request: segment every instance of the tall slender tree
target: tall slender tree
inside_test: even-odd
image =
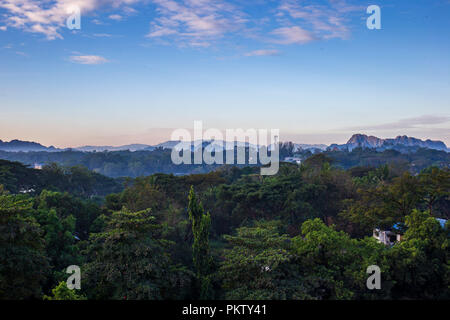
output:
[[[212,258],[210,253],[209,238],[211,219],[209,212],[205,213],[202,204],[197,199],[193,186],[191,187],[188,199],[189,200],[188,209],[189,217],[192,224],[192,229],[194,238],[194,242],[192,247],[193,251],[193,262],[196,270],[200,293],[199,296],[201,300],[212,299],[212,286],[211,282],[212,266]]]

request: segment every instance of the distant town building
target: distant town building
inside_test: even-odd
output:
[[[295,157],[287,157],[283,160],[286,162],[294,163],[299,164],[301,164],[302,160],[301,158]]]
[[[35,189],[31,188],[29,189],[23,189],[19,190],[19,193],[26,194],[35,192]]]
[[[41,170],[42,168],[42,164],[36,163],[34,163],[34,169],[36,169]]]

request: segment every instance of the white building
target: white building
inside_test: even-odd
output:
[[[378,228],[377,228],[373,230],[373,237],[383,244],[388,245],[390,246],[396,244],[394,243],[399,242],[403,239],[401,234],[394,231],[386,230],[382,230]]]
[[[402,241],[403,237],[403,235],[400,230],[399,228],[399,224],[398,223],[393,226],[391,230],[382,230],[376,227],[373,231],[373,237],[379,241],[380,242],[386,245],[391,246],[398,242]],[[434,218],[438,221],[442,228],[445,228],[445,225],[447,221],[446,219]]]

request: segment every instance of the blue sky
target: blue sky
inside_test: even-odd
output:
[[[380,1],[325,0],[319,1],[285,0],[225,1],[191,0],[180,1],[158,0],[0,0],[0,140],[23,139],[61,147],[91,144],[116,145],[131,143],[155,143],[169,139],[171,131],[176,128],[193,128],[193,120],[202,120],[205,128],[279,128],[281,139],[302,143],[343,143],[354,133],[364,133],[386,138],[404,134],[421,138],[440,139],[450,146],[450,0]],[[381,30],[368,30],[366,9],[371,3],[381,7]],[[66,26],[67,6],[81,7],[81,30],[69,30]]]

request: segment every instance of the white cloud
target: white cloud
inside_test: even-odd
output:
[[[278,37],[272,41],[281,44],[303,44],[315,40],[314,36],[310,31],[305,30],[298,26],[291,27],[284,27],[276,29],[270,33]]]
[[[308,3],[298,0],[283,0],[278,8],[277,16],[280,24],[297,26],[305,32],[309,32],[312,38],[319,39],[330,39],[335,38],[346,39],[349,37],[350,31],[348,24],[348,15],[357,12],[365,13],[365,9],[363,6],[350,4],[345,0],[327,0],[321,4],[315,3]],[[299,30],[293,30],[294,27],[285,26],[276,30],[282,38],[279,42],[288,44],[293,43],[303,43],[308,41],[289,42],[292,33],[293,41],[297,36],[300,40],[302,36]],[[291,28],[291,30],[286,29]]]
[[[0,0],[0,10],[5,13],[0,16],[1,30],[5,31],[10,28],[16,28],[25,31],[44,35],[48,40],[62,39],[66,21],[70,15],[69,8],[75,6],[80,7],[82,19],[93,13],[92,23],[103,24],[98,10],[104,9],[109,13],[105,16],[113,20],[119,21],[138,13],[131,5],[138,4],[148,5],[155,10],[156,17],[150,23],[150,29],[146,36],[153,39],[163,39],[179,45],[184,45],[205,47],[230,35],[250,38],[261,41],[267,41],[267,35],[271,35],[270,42],[282,44],[302,44],[315,40],[336,38],[345,39],[350,35],[349,15],[359,10],[364,15],[364,8],[349,3],[357,0],[324,0],[320,2],[301,0],[281,0],[275,9],[270,10],[264,1],[260,3],[249,3],[232,0]],[[249,6],[260,6],[260,10],[246,10]],[[268,29],[271,22],[276,24]],[[249,14],[257,11],[255,15]]]
[[[91,19],[91,22],[97,25],[102,25],[103,23],[103,22],[97,19],[93,19],[92,21]]]
[[[120,21],[122,20],[122,16],[117,14],[112,14],[114,15],[109,15],[109,16],[108,18],[113,20]]]
[[[385,130],[408,129],[425,127],[430,126],[443,124],[450,123],[450,116],[446,115],[439,115],[441,116],[433,115],[424,115],[410,118],[401,119],[397,121],[377,125],[354,127],[348,128],[352,130],[357,130],[362,129],[372,131]]]
[[[193,46],[208,46],[209,43],[224,36],[229,33],[238,31],[243,27],[246,21],[245,15],[234,6],[225,1],[213,0],[186,0],[177,2],[170,0],[152,0],[157,7],[158,18],[151,22],[151,27],[150,31],[146,36],[150,38],[157,38],[170,36],[180,43],[187,44]]]
[[[280,54],[281,53],[277,50],[271,49],[273,50],[267,49],[260,49],[262,50],[257,50],[246,53],[245,52],[245,56],[250,56],[248,57],[255,56],[276,56]]]
[[[281,44],[303,44],[316,40],[337,38],[348,39],[351,30],[348,25],[349,15],[357,11],[364,15],[365,11],[362,6],[357,6],[350,3],[357,0],[325,0],[319,3],[311,1],[299,0],[282,0],[273,13],[268,9],[263,17],[250,16],[230,2],[214,0],[150,0],[156,5],[158,17],[151,22],[151,27],[147,37],[152,38],[167,38],[183,45],[187,44],[193,46],[208,46],[214,41],[230,34]],[[268,23],[272,20],[276,23],[272,30],[264,30],[260,22]],[[269,33],[270,38],[266,39]]]
[[[123,13],[127,15],[131,15],[139,13],[138,12],[138,11],[131,7],[124,7],[122,10]]]
[[[18,55],[25,57],[29,57],[29,55],[24,52],[20,51],[19,51],[14,52]]]
[[[101,7],[111,7],[114,9],[120,9],[121,6],[127,6],[126,12],[130,12],[135,9],[127,7],[131,4],[138,2],[140,0],[0,0],[0,8],[5,10],[2,20],[7,26],[23,30],[27,32],[43,34],[49,40],[62,39],[61,29],[65,27],[66,20],[72,13],[71,8],[76,7],[80,8],[82,16],[88,14]]]
[[[96,37],[102,37],[109,38],[114,36],[112,34],[104,33],[94,33],[93,36]]]
[[[77,56],[72,56],[69,58],[71,62],[82,64],[86,64],[91,65],[101,64],[109,62],[106,58],[100,56],[92,55],[75,55]]]

